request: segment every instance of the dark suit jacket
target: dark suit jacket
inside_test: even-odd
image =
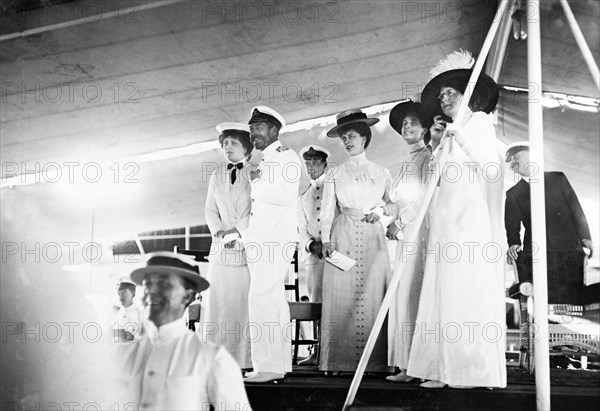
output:
[[[548,172],[544,174],[545,182],[546,222],[548,297],[548,302],[558,304],[565,303],[572,304],[583,303],[583,295],[585,288],[583,283],[584,261],[585,257],[580,240],[591,238],[587,221],[576,195],[565,175],[560,172]],[[524,179],[506,192],[505,225],[509,245],[524,245],[517,261],[520,281],[532,281],[532,266],[538,247],[532,247],[531,212],[530,185]],[[522,244],[520,237],[521,223],[526,228]]]
[[[544,172],[545,184],[547,250],[581,250],[581,239],[591,239],[588,223],[577,197],[566,176],[561,172]],[[525,250],[531,250],[531,211],[530,184],[524,180],[522,180],[506,192],[505,215],[505,226],[509,245],[522,245]],[[520,238],[521,222],[525,228],[523,243]]]

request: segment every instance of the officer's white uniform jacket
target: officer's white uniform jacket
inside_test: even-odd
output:
[[[142,311],[135,303],[127,307],[121,307],[114,318],[116,327],[118,329],[123,329],[134,335],[134,340],[139,340],[144,331],[144,323]]]
[[[299,198],[298,226],[300,239],[300,248],[304,254],[308,255],[306,259],[307,264],[315,264],[319,262],[319,257],[309,252],[309,244],[314,241],[321,241],[320,213],[322,201],[323,189],[324,181],[327,173],[323,173],[317,180],[313,180],[308,188]]]
[[[245,243],[254,242],[260,244],[267,242],[299,242],[297,223],[298,204],[297,202],[300,178],[302,169],[299,157],[294,151],[284,146],[277,140],[262,151],[263,157],[257,168],[261,171],[260,177],[251,181],[251,188],[252,210],[248,228],[245,238]]]

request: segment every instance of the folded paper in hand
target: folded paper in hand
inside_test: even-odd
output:
[[[326,257],[325,260],[343,271],[346,271],[353,267],[356,262],[355,260],[337,251],[333,251],[330,257]]]
[[[237,233],[231,233],[224,235],[221,241],[223,243],[228,243],[239,239],[240,237],[239,233],[235,232]]]

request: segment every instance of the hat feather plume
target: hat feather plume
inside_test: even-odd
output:
[[[429,74],[429,81],[438,75],[447,71],[459,69],[468,69],[472,68],[475,62],[471,52],[464,50],[460,49],[451,53],[437,63],[431,70]]]

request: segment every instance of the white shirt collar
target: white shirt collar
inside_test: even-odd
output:
[[[350,156],[348,160],[349,163],[354,164],[362,164],[368,162],[368,160],[366,157],[366,152],[364,152],[362,153],[354,156]]]
[[[522,176],[521,174],[521,180],[523,180],[527,183],[530,184],[530,182],[531,176]]]
[[[327,170],[327,168],[321,176],[320,176],[315,180],[310,179],[310,185],[314,188],[318,187],[322,187],[324,183],[324,181],[326,177]]]
[[[157,327],[150,321],[147,322],[150,324],[148,332],[148,336],[153,344],[156,345],[164,344],[187,333],[188,331],[185,323],[185,319],[182,315],[182,317],[172,322],[165,324],[160,327]]]

